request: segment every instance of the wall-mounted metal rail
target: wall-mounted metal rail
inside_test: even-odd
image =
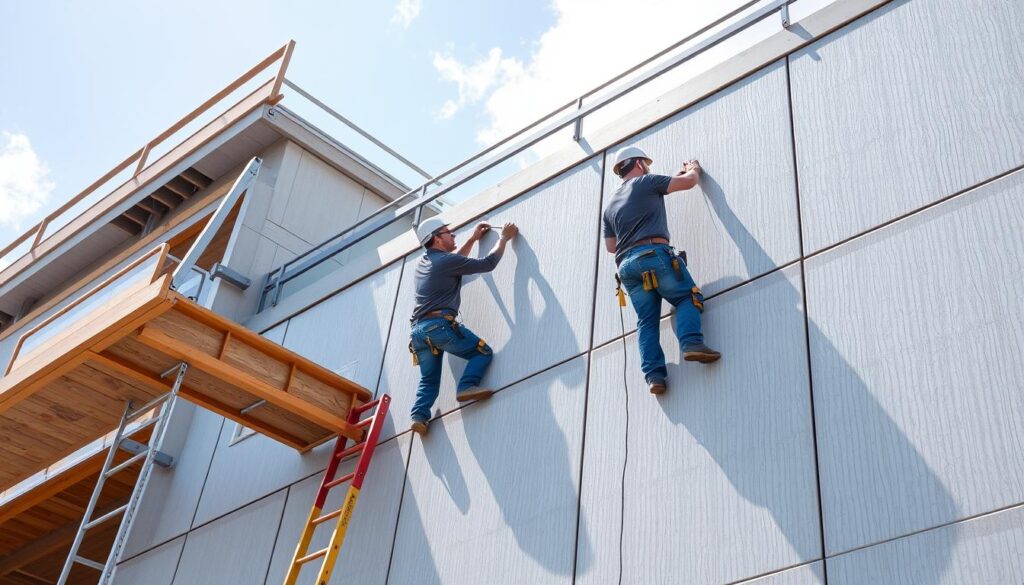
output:
[[[287,283],[403,218],[412,216],[414,223],[419,221],[423,208],[447,193],[503,163],[546,138],[567,127],[574,126],[573,139],[580,140],[583,119],[701,54],[776,13],[780,14],[782,27],[789,27],[788,5],[797,0],[750,0],[644,61],[603,83],[502,140],[430,179],[338,234],[320,243],[267,275],[260,302],[261,311],[277,304]],[[675,55],[666,57],[669,53],[719,27],[723,27]],[[635,77],[616,87],[610,86],[637,72]],[[749,10],[740,18],[728,24],[731,19]]]

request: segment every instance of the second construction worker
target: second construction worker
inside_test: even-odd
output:
[[[492,358],[492,350],[485,342],[457,320],[461,297],[462,276],[493,271],[501,259],[507,243],[518,234],[517,225],[507,222],[503,227],[498,241],[488,255],[482,258],[468,258],[469,251],[491,228],[487,223],[479,223],[463,246],[457,247],[454,234],[440,217],[432,217],[421,222],[416,231],[420,244],[426,249],[415,269],[415,307],[412,318],[410,349],[414,362],[419,364],[421,376],[414,405],[411,411],[411,429],[421,435],[427,432],[431,409],[439,393],[443,354],[447,352],[468,361],[457,386],[456,399],[460,402],[489,398],[493,390],[478,386]]]
[[[703,297],[688,271],[684,259],[669,244],[669,233],[664,196],[674,192],[691,189],[699,183],[700,165],[696,160],[688,161],[676,176],[650,174],[651,158],[638,147],[625,147],[616,154],[612,170],[624,181],[611,198],[603,214],[603,234],[608,252],[614,253],[620,279],[627,292],[638,317],[638,340],[642,369],[651,394],[661,394],[667,390],[667,372],[664,354],[660,344],[659,324],[663,298],[676,307],[676,336],[679,341],[684,360],[708,363],[719,359],[720,353],[706,346],[701,331],[701,314],[703,310]]]

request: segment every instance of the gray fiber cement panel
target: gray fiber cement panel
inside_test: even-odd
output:
[[[175,539],[136,557],[129,559],[117,565],[113,580],[114,585],[171,585],[185,540],[184,535]]]
[[[391,551],[405,477],[406,466],[411,437],[408,433],[380,445],[375,452],[344,542],[330,581],[337,584],[384,585]],[[291,486],[266,582],[267,585],[276,585],[283,582],[322,479],[320,474]],[[319,526],[307,552],[311,553],[326,547],[336,524],[331,521]],[[332,490],[322,511],[324,515],[341,507],[347,488],[346,484]],[[319,560],[305,564],[298,578],[297,584],[313,584],[320,566]],[[354,459],[338,468],[338,477],[351,472],[356,464]]]
[[[198,528],[188,534],[177,572],[173,581],[173,585],[249,585],[264,583],[286,498],[286,490],[278,492]],[[239,478],[239,483],[243,483],[245,478]]]
[[[501,391],[487,402],[475,404],[432,422],[428,436],[414,438],[406,486],[399,517],[389,585],[571,583],[575,543],[587,362],[582,356]],[[590,529],[585,523],[578,528],[583,548],[588,547]]]
[[[1024,35],[1024,3],[1016,1],[962,0],[894,2],[794,54],[791,63],[794,119],[805,249],[812,252],[1024,163]]]
[[[463,277],[461,316],[465,324],[494,349],[494,358],[482,384],[497,390],[540,370],[585,351],[590,341],[600,187],[600,161],[596,158],[582,164],[486,215],[483,219],[496,226],[511,221],[520,226],[520,236],[508,245],[503,259],[492,273]],[[412,365],[408,350],[410,319],[414,306],[413,277],[421,253],[415,252],[407,258],[389,343],[380,390],[392,394],[394,422],[400,432],[406,429],[419,378],[419,369]],[[440,394],[433,411],[447,412],[457,407],[453,390],[466,362],[446,356]],[[497,233],[490,233],[471,254],[484,256],[497,241]],[[472,231],[476,221],[456,231],[460,245]]]
[[[762,577],[742,582],[736,585],[825,585],[825,570],[820,560],[812,563],[796,567],[775,573]]]
[[[342,291],[288,321],[286,334],[280,325],[266,333],[277,342],[282,334],[284,346],[372,390],[377,382],[399,279],[401,264],[397,263]],[[304,454],[259,434],[230,445],[235,423],[228,420],[216,451],[200,504],[196,523],[200,524],[324,469],[335,444],[332,440]]]
[[[812,371],[818,421],[820,473],[827,552],[833,554],[1024,501],[1024,458],[1020,457],[1024,421],[1024,274],[1024,170],[960,196],[806,261]]]
[[[578,585],[614,583],[618,577],[621,533],[623,583],[723,583],[752,577],[821,558],[809,386],[799,267],[794,266],[763,277],[708,301],[703,330],[721,342],[722,360],[710,365],[681,362],[671,317],[662,321],[661,338],[669,370],[669,391],[660,397],[651,396],[643,380],[635,334],[594,351],[590,378],[581,513],[593,540],[592,550],[579,550]]]
[[[889,585],[1007,585],[1024,583],[1024,509],[1017,507],[981,517],[945,526],[828,559],[828,576],[830,585],[874,585],[882,583]]]
[[[616,149],[625,145],[641,146],[654,160],[653,173],[675,175],[684,160],[697,157],[705,170],[698,187],[665,196],[673,245],[688,252],[689,270],[705,295],[711,295],[798,258],[799,236],[787,94],[785,61],[778,62],[608,151],[602,207],[606,205],[622,181],[610,170]],[[621,333],[617,300],[614,293],[614,256],[606,252],[602,241],[598,275],[594,341],[597,346]],[[635,328],[636,318],[631,305],[627,303],[625,321],[628,330]],[[669,304],[665,302],[663,315],[668,315]]]
[[[135,518],[125,549],[124,557],[128,558],[188,531],[197,508],[203,486],[224,421],[223,417],[189,403],[181,399],[176,406],[163,450],[175,458],[174,466],[169,469],[154,467]]]

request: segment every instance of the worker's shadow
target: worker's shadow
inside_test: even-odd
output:
[[[813,321],[808,320],[808,337],[813,352],[812,371],[827,373],[830,379],[844,381],[843,393],[844,420],[838,420],[834,413],[823,418],[821,400],[817,403],[817,443],[841,440],[853,447],[838,461],[825,459],[830,453],[818,451],[823,505],[823,522],[828,536],[830,526],[835,523],[832,534],[843,533],[847,542],[871,531],[864,518],[830,516],[829,500],[850,492],[845,487],[828,483],[855,473],[873,478],[873,482],[862,480],[870,492],[858,494],[860,507],[875,505],[893,509],[893,498],[907,506],[895,505],[904,526],[913,520],[913,511],[926,509],[930,517],[959,518],[958,507],[950,493],[862,379]],[[743,424],[744,418],[761,409],[740,401],[765,400],[764,410],[769,411],[771,386],[719,388],[713,390],[726,396],[710,395],[710,388],[686,384],[686,368],[736,368],[746,359],[756,374],[759,358],[732,354],[727,339],[709,339],[709,344],[722,346],[723,359],[710,367],[695,364],[673,365],[669,375],[679,377],[681,385],[658,399],[667,417],[687,430],[717,462],[739,494],[756,505],[767,509],[802,559],[821,558],[820,544],[806,545],[809,527],[799,522],[806,515],[794,514],[786,473],[759,473],[764,466],[754,465],[743,454],[763,452],[767,445],[756,424]],[[771,259],[731,209],[722,188],[713,176],[704,175],[700,184],[715,213],[742,254],[751,275],[759,267],[772,265]],[[952,531],[942,531],[930,540],[929,566],[917,565],[914,582],[921,584],[941,583],[955,539]],[[781,301],[757,310],[775,311],[772,322],[787,323],[804,320],[803,292],[787,281]],[[771,335],[752,330],[749,337],[762,339],[760,346],[745,349],[780,358]],[[705,323],[713,330],[716,300],[708,299]],[[838,392],[835,388],[813,388],[815,396]],[[756,290],[745,293],[742,288],[725,294],[756,294]],[[755,385],[758,379],[743,379],[743,385]],[[732,278],[714,285],[734,285]],[[795,368],[808,367],[803,357]],[[792,416],[804,416],[805,410],[796,410]],[[765,462],[774,454],[764,453]],[[843,551],[831,550],[828,555]]]
[[[494,418],[469,411],[462,417],[469,446],[486,480],[504,521],[512,532],[521,551],[529,555],[549,573],[567,576],[573,574],[573,558],[577,545],[588,552],[579,556],[589,560],[590,543],[585,523],[580,519],[577,532],[578,485],[580,454],[578,449],[571,451],[565,433],[582,432],[586,367],[566,364],[535,375],[533,371],[518,372],[517,381],[499,391],[489,404],[470,405],[470,409],[493,409],[502,422],[495,426]],[[525,344],[518,350],[536,352],[545,342],[545,336],[573,336],[572,327],[527,238],[521,235],[512,242],[515,253],[515,270],[511,314],[504,312],[505,318],[515,327],[516,335],[510,342]],[[556,418],[556,409],[563,410],[574,401],[578,401],[580,429],[563,429]],[[491,280],[489,286],[500,306],[506,307]],[[494,360],[508,359],[508,355],[498,350]],[[558,396],[558,392],[577,392],[576,396]],[[577,301],[570,293],[562,296]],[[530,291],[538,293],[531,301]],[[539,304],[543,308],[539,313],[535,310]]]

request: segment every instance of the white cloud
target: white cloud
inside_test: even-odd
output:
[[[394,9],[391,22],[400,25],[404,28],[408,28],[412,22],[420,13],[422,6],[422,0],[399,0]]]
[[[503,58],[501,49],[497,47],[491,49],[486,57],[471,65],[463,65],[451,54],[453,49],[450,45],[445,54],[434,53],[433,64],[443,80],[455,82],[457,86],[458,95],[457,99],[446,101],[439,112],[441,118],[447,119],[452,117],[467,104],[477,103],[496,87],[509,84],[523,75],[523,65],[517,58]]]
[[[587,91],[674,43],[739,4],[740,0],[713,2],[693,0],[637,0],[627,3],[616,0],[553,0],[557,21],[540,37],[526,63],[514,58],[502,58],[501,47],[492,48],[487,58],[467,66],[451,54],[435,55],[434,64],[442,78],[458,83],[458,99],[445,102],[441,117],[450,117],[467,104],[482,102],[488,122],[477,131],[478,141],[483,144],[492,143],[531,123],[554,108],[574,100]],[[666,91],[695,69],[689,66],[652,83],[644,90],[625,98],[585,121],[588,128],[594,128],[639,106]],[[546,154],[553,147],[542,143],[533,149],[536,155]]]
[[[0,130],[0,226],[21,230],[21,220],[31,216],[47,203],[55,187],[54,182],[49,179],[49,170],[33,150],[28,137],[23,134],[16,134]]]

